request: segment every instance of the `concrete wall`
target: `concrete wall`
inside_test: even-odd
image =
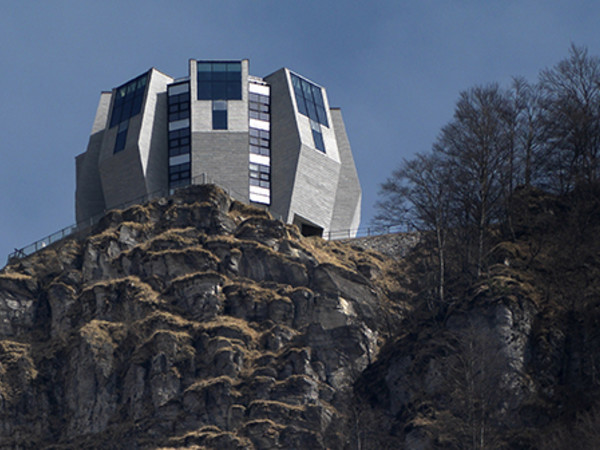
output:
[[[142,111],[142,119],[137,141],[146,187],[146,193],[151,194],[160,190],[166,190],[168,186],[168,158],[167,125],[168,118],[167,111],[167,85],[173,82],[173,78],[152,68],[150,75],[145,102]]]
[[[248,132],[210,131],[212,132],[192,132],[192,178],[196,178],[202,174],[207,174],[210,179],[220,186],[229,190],[231,195],[238,200],[245,202],[249,201]]]
[[[105,129],[108,124],[108,117],[109,115],[112,97],[112,92],[102,92],[92,128],[91,135],[93,135],[98,132]]]
[[[330,230],[331,217],[333,212],[337,186],[340,170],[340,164],[329,158],[324,154],[313,147],[302,145],[299,157],[296,176],[290,206],[290,215],[288,221],[292,221],[296,215],[322,228],[325,233]]]
[[[75,205],[76,222],[80,223],[91,217],[102,213],[105,208],[105,204],[98,167],[98,161],[99,153],[102,142],[104,131],[100,131],[90,136],[88,147],[86,152],[81,154],[76,157],[76,182]]]
[[[102,92],[100,98],[92,128],[87,150],[76,157],[76,181],[75,204],[75,216],[78,223],[103,212],[105,208],[105,202],[98,168],[100,151],[104,137],[104,131],[107,125],[112,96],[112,92]]]
[[[137,141],[141,124],[141,114],[130,119],[126,144],[124,150],[114,154],[114,147],[118,126],[105,130],[104,138],[100,153],[99,168],[103,192],[107,209],[113,208],[137,198],[144,196],[146,192],[145,181]]]
[[[270,210],[275,216],[280,217],[285,221],[289,221],[290,213],[290,202],[295,181],[300,147],[300,137],[295,118],[295,107],[290,94],[286,69],[281,69],[265,78],[265,80],[271,87],[271,123],[270,127],[271,137],[271,203]]]
[[[359,180],[341,112],[338,108],[332,108],[330,112],[334,129],[341,162],[341,168],[337,187],[333,213],[331,221],[331,230],[336,231],[348,229],[354,230],[350,236],[355,236],[360,223],[361,201],[362,194]]]

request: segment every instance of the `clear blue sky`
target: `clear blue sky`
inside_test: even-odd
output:
[[[372,218],[379,185],[404,158],[429,149],[442,126],[450,120],[459,92],[475,85],[496,81],[507,87],[513,75],[535,80],[539,71],[566,57],[571,43],[588,47],[591,54],[600,55],[600,1],[461,0],[315,1],[270,0],[90,1],[73,0],[21,1],[0,0],[0,242],[0,268],[7,254],[74,222],[75,156],[85,150],[100,92],[116,86],[153,67],[173,76],[187,76],[187,59],[250,59],[250,72],[261,77],[286,66],[327,87],[331,106],[341,106],[363,189],[362,226],[367,226]]]

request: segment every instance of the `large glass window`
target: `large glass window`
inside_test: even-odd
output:
[[[299,112],[316,122],[328,127],[328,122],[321,88],[315,85],[307,80],[292,73],[291,75],[292,83]]]
[[[242,100],[241,62],[229,61],[197,61],[198,100]]]
[[[110,124],[111,128],[119,124],[140,113],[146,88],[148,77],[148,73],[146,73],[116,89],[113,105]]]

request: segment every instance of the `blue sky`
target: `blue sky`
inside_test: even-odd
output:
[[[507,87],[513,75],[535,80],[539,72],[566,57],[571,43],[587,47],[592,55],[600,55],[600,3],[591,1],[486,1],[450,0],[390,1],[192,0],[100,1],[62,0],[21,2],[0,0],[0,241],[0,266],[4,265],[5,255],[74,222],[75,156],[85,150],[100,92],[116,86],[153,67],[173,76],[187,76],[187,59],[250,59],[250,72],[261,77],[286,66],[325,86],[332,106],[341,106],[363,189],[362,227],[372,220],[379,185],[404,158],[429,149],[442,126],[450,120],[458,93],[473,86],[495,81]]]

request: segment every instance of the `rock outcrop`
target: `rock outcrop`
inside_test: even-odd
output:
[[[318,239],[301,239],[296,228],[275,221],[264,211],[233,202],[224,192],[212,186],[194,186],[168,198],[110,213],[86,235],[68,239],[20,261],[13,261],[0,274],[0,447],[135,448],[175,447],[240,448],[342,448],[349,443],[347,406],[352,400],[352,384],[375,358],[388,331],[380,326],[401,319],[385,307],[386,288],[376,281],[387,269],[382,257]]]
[[[406,257],[402,284],[409,286],[410,310],[396,336],[381,349],[376,361],[365,370],[355,385],[364,403],[361,411],[366,433],[373,426],[380,432],[370,437],[369,445],[383,447],[392,443],[398,448],[417,449],[446,448],[497,448],[550,449],[597,448],[600,441],[600,385],[598,381],[600,302],[600,239],[600,186],[558,197],[535,190],[520,190],[513,199],[512,221],[506,231],[496,230],[497,240],[486,261],[488,270],[481,276],[467,283],[462,278],[445,305],[432,305],[436,295],[420,292],[416,280],[431,252],[425,244]]]

